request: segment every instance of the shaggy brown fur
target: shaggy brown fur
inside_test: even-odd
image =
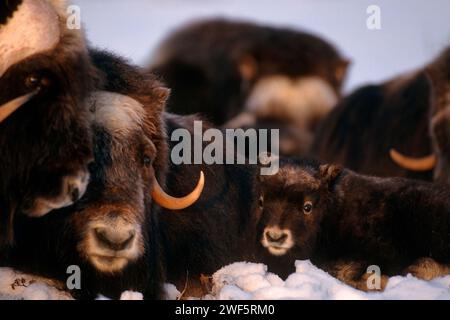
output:
[[[160,253],[157,214],[152,207],[150,194],[155,176],[159,179],[165,177],[167,148],[162,120],[162,114],[167,92],[153,76],[140,73],[139,69],[114,56],[104,52],[92,51],[91,56],[98,68],[104,72],[102,89],[114,92],[99,91],[92,94],[88,101],[94,133],[95,161],[90,167],[91,181],[85,196],[72,207],[55,211],[39,220],[19,216],[14,224],[17,235],[15,246],[8,252],[2,252],[2,264],[30,273],[57,279],[65,283],[68,276],[65,271],[69,265],[77,265],[82,269],[81,290],[71,291],[76,298],[91,299],[100,294],[117,299],[124,290],[141,291],[147,299],[162,298],[163,259]],[[120,93],[128,93],[129,97],[121,96]]]
[[[92,140],[87,106],[84,101],[94,87],[97,77],[97,72],[90,61],[84,41],[79,31],[68,30],[65,25],[64,17],[61,17],[60,26],[61,33],[59,43],[52,50],[35,54],[11,66],[0,78],[0,105],[40,87],[40,92],[30,101],[20,108],[0,124],[0,149],[2,153],[0,159],[0,245],[13,242],[12,223],[15,212],[24,212],[33,216],[42,215],[49,211],[43,203],[52,202],[55,209],[68,203],[59,198],[70,198],[76,201],[82,194],[82,190],[73,190],[66,178],[85,176],[88,172],[87,165],[93,159],[92,150]]]
[[[214,19],[199,22],[182,27],[163,42],[150,69],[161,76],[172,90],[172,95],[168,103],[168,110],[178,114],[192,114],[199,113],[217,125],[222,125],[237,115],[245,108],[247,100],[258,82],[271,76],[283,76],[287,79],[293,80],[305,77],[317,77],[330,85],[338,96],[345,75],[348,62],[343,59],[331,44],[313,35],[288,29],[270,27],[244,22]]]
[[[414,73],[402,76],[382,84],[363,87],[345,98],[322,122],[314,141],[311,154],[324,162],[338,163],[364,174],[371,174],[379,176],[398,176],[428,180],[433,180],[449,184],[449,147],[450,131],[448,123],[450,118],[450,48],[447,48],[440,56],[427,67]],[[410,157],[422,157],[435,153],[438,158],[438,163],[434,171],[416,172],[399,167],[388,155],[391,147]]]
[[[263,214],[258,230],[261,242],[265,246],[260,246],[260,259],[268,264],[271,270],[285,276],[292,272],[295,259],[309,259],[338,278],[360,289],[364,289],[367,278],[366,268],[371,265],[379,266],[383,275],[390,276],[410,272],[419,277],[428,279],[449,274],[450,258],[450,195],[448,188],[427,183],[399,178],[378,178],[360,175],[335,165],[320,165],[316,162],[290,159],[283,162],[279,174],[263,180],[264,208]],[[272,238],[268,238],[267,233],[275,227],[279,230],[289,230],[290,236]],[[292,246],[284,252],[275,251],[290,242]],[[382,277],[382,288],[386,283],[387,278]],[[305,175],[310,178],[306,179],[299,178]]]
[[[161,298],[161,288],[166,270],[169,279],[183,289],[188,273],[194,287],[199,282],[201,274],[211,274],[224,265],[239,260],[243,260],[254,252],[254,233],[256,221],[252,214],[259,192],[254,181],[257,168],[237,165],[216,165],[210,166],[170,165],[168,159],[167,138],[177,127],[192,130],[192,123],[194,119],[162,114],[164,102],[167,93],[151,75],[141,74],[138,69],[127,64],[121,59],[104,52],[93,51],[91,55],[97,67],[104,72],[104,84],[102,89],[113,91],[106,95],[128,94],[127,100],[112,100],[110,105],[99,99],[90,99],[89,108],[94,113],[95,151],[95,162],[91,167],[92,180],[85,196],[74,207],[58,211],[40,219],[19,218],[16,222],[17,244],[9,253],[0,259],[2,264],[27,272],[58,279],[64,282],[67,277],[66,268],[72,264],[79,265],[82,270],[82,290],[73,292],[77,298],[93,298],[100,293],[116,299],[122,291],[130,289],[143,292],[146,299]],[[190,192],[201,170],[205,171],[206,187],[199,201],[189,208],[175,212],[160,209],[152,200],[150,194],[155,176],[170,195],[183,196]],[[108,113],[109,108],[117,109]]]

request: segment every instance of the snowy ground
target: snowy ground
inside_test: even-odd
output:
[[[450,276],[429,281],[423,281],[409,275],[405,277],[392,277],[389,281],[385,291],[380,293],[367,293],[353,289],[312,265],[309,261],[296,261],[296,272],[290,276],[284,281],[274,274],[268,273],[265,265],[241,262],[233,264],[223,268],[213,275],[213,291],[202,299],[209,300],[215,299],[222,300],[348,300],[411,299],[436,300],[442,299],[450,300]],[[0,268],[0,299],[70,299],[66,293],[59,291],[38,279],[34,281],[28,275],[18,274],[7,268]],[[166,285],[166,291],[167,299],[177,299],[180,294],[173,285]],[[125,292],[122,296],[122,300],[137,300],[142,299],[142,294],[131,292]],[[21,279],[25,279],[25,285],[21,285]],[[19,285],[12,286],[15,283]]]
[[[433,280],[428,282],[417,279],[409,275],[405,277],[392,277],[389,281],[386,290],[381,293],[367,293],[351,288],[314,266],[308,261],[296,261],[296,273],[292,274],[284,281],[274,274],[267,272],[267,268],[261,264],[237,263],[226,267],[218,271],[213,278],[214,286],[212,295],[204,298],[231,300],[239,299],[260,300],[292,299],[335,300],[363,299],[365,300],[374,299],[450,299],[450,276]]]

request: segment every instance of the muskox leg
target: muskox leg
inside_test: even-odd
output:
[[[321,267],[324,269],[324,270],[334,277],[348,285],[353,287],[356,289],[364,291],[384,291],[389,279],[386,275],[382,275],[379,284],[381,286],[372,289],[367,285],[372,282],[373,273],[367,272],[367,268],[368,264],[363,262],[355,261],[336,261],[338,262],[327,263]]]
[[[417,260],[411,265],[405,269],[404,274],[411,274],[417,278],[425,280],[431,280],[435,278],[450,275],[450,265],[437,262],[431,258],[424,257]]]

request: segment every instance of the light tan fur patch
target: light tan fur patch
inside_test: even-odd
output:
[[[408,267],[405,271],[406,274],[410,273],[414,276],[420,279],[427,280],[431,280],[435,278],[450,275],[450,266],[448,265],[441,264],[430,258],[422,258],[417,260],[414,264]]]
[[[119,137],[125,138],[132,132],[141,128],[142,127],[145,115],[145,111],[141,103],[127,96],[115,93],[103,91],[99,91],[92,94],[88,101],[89,106],[93,112],[94,121],[104,127],[116,137],[121,138]]]
[[[281,74],[260,79],[256,84],[247,101],[246,110],[253,113],[260,118],[269,117],[283,119],[287,119],[295,123],[302,128],[308,127],[310,122],[329,113],[332,108],[336,105],[338,98],[333,89],[327,82],[317,77],[302,77],[294,80]]]

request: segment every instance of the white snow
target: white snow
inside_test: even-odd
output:
[[[69,300],[73,299],[69,293],[57,289],[52,285],[52,281],[50,280],[16,271],[10,268],[0,268],[0,300]]]
[[[429,300],[450,300],[450,276],[427,281],[420,280],[410,275],[405,277],[397,276],[390,279],[384,292],[376,293],[368,293],[360,291],[346,285],[315,266],[309,261],[296,261],[296,272],[291,275],[284,281],[276,275],[267,271],[267,267],[263,264],[241,262],[232,264],[221,269],[213,275],[213,289],[211,293],[201,299],[208,300],[343,300],[377,300],[381,299],[398,300],[416,299]],[[17,272],[9,268],[0,268],[0,300],[65,300],[72,299],[71,295],[52,286],[49,280]],[[169,300],[178,300],[181,293],[171,284],[164,284],[165,298]],[[140,292],[126,291],[121,296],[120,300],[142,300],[143,296]],[[108,300],[108,298],[100,295],[97,300]],[[19,280],[21,285],[13,286]]]
[[[277,276],[267,271],[267,267],[262,264],[247,263],[243,262],[229,265],[216,272],[213,276],[213,293],[204,299],[235,300],[239,299],[252,300],[302,299],[351,300],[406,299],[422,299],[426,300],[445,299],[450,299],[450,276],[428,281],[419,280],[410,275],[404,277],[398,276],[390,278],[385,291],[380,293],[368,293],[360,291],[346,285],[315,266],[309,261],[296,261],[296,272],[291,275],[284,281]]]

